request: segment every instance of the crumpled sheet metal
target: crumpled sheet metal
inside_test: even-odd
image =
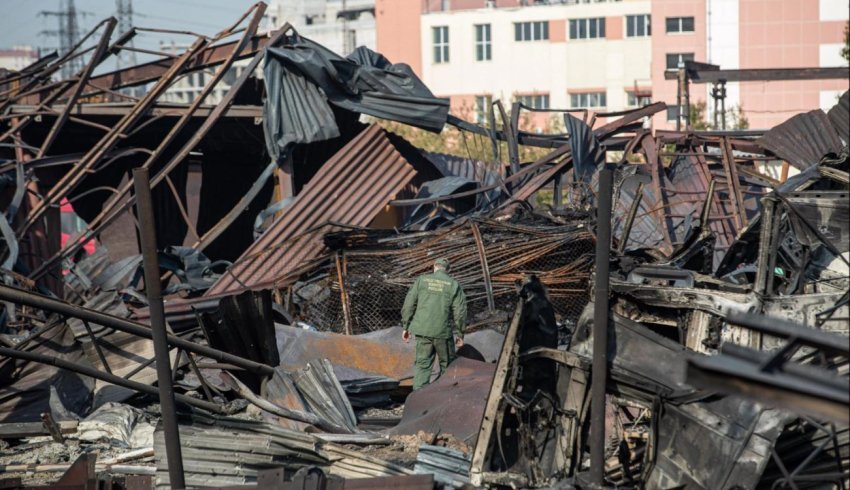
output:
[[[450,364],[443,376],[436,381],[414,392],[407,398],[401,422],[386,432],[393,435],[416,434],[420,431],[433,434],[449,434],[469,444],[474,442],[480,427],[491,384],[495,373],[495,364],[482,362],[464,358],[459,358]]]
[[[302,369],[292,374],[292,379],[302,398],[313,413],[340,426],[347,428],[351,432],[357,432],[357,419],[347,397],[334,372],[333,367],[327,359],[317,359],[310,362]]]
[[[433,474],[435,481],[449,487],[460,488],[469,482],[469,474],[472,458],[455,449],[425,444],[420,445],[414,472],[422,474]]]
[[[316,466],[342,478],[362,478],[413,474],[410,470],[320,439],[315,435],[287,429],[258,421],[225,417],[208,417],[201,415],[192,415],[190,420],[181,420],[180,434],[186,483],[189,487],[207,486],[218,487],[256,483],[258,470],[277,467],[295,470],[307,466]],[[164,433],[160,427],[154,434],[154,447],[157,470],[156,481],[157,488],[170,488],[165,449]]]
[[[401,328],[397,327],[363,335],[346,335],[312,331],[286,326],[276,325],[277,346],[280,353],[281,367],[290,371],[295,371],[305,366],[308,362],[318,358],[328,359],[332,364],[357,369],[366,373],[377,374],[399,380],[412,377],[412,368],[414,357],[413,343],[405,344],[401,339]]]
[[[41,422],[40,413],[51,412],[57,417],[66,410],[79,415],[85,413],[91,405],[94,386],[94,382],[91,378],[44,364],[6,359],[0,359],[0,422]],[[40,336],[32,352],[58,357],[71,362],[84,362],[84,353],[74,341],[73,335],[67,326],[61,325]]]
[[[761,146],[787,161],[791,165],[801,170],[816,165],[827,154],[839,154],[844,146],[836,130],[825,113],[818,109],[809,112],[796,115],[765,133],[757,142]]]
[[[441,131],[448,117],[449,99],[435,97],[407,64],[393,64],[382,55],[362,46],[344,58],[316,43],[293,32],[283,46],[266,48],[263,70],[267,96],[264,107],[264,129],[269,153],[276,161],[285,153],[291,144],[325,140],[338,136],[339,132],[330,104],[346,110],[404,123],[437,132]]]
[[[254,289],[278,285],[299,267],[319,257],[326,249],[319,234],[310,232],[330,222],[345,223],[354,226],[366,226],[384,209],[385,205],[413,179],[416,171],[397,150],[383,129],[373,124],[353,139],[325,163],[295,198],[282,215],[242,255],[208,291],[207,296],[227,294],[246,289]]]
[[[718,396],[695,389],[685,383],[686,357],[702,355],[688,351],[678,343],[651,331],[641,324],[615,314],[608,334],[611,383],[609,387],[622,398],[641,400],[647,404],[661,399],[660,411],[652,415],[658,428],[654,443],[658,450],[643,484],[649,489],[678,487],[709,490],[755,487],[771,456],[771,450],[788,418],[786,414],[739,397]],[[592,352],[592,338],[586,336],[589,322],[582,325],[571,351],[589,360]]]
[[[840,136],[846,144],[850,144],[850,89],[841,96],[838,103],[829,110],[827,114],[830,121]]]
[[[402,330],[399,326],[359,335],[349,335],[312,331],[288,326],[276,325],[277,348],[280,353],[281,365],[285,370],[294,371],[302,368],[309,362],[318,358],[328,359],[333,365],[354,369],[365,373],[384,376],[401,381],[411,381],[413,374],[414,353],[415,340],[406,343],[401,339]],[[490,328],[467,334],[464,339],[466,344],[476,349],[484,358],[486,362],[494,362],[500,349],[504,336]]]

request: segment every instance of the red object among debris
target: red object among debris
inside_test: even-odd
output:
[[[86,229],[86,223],[76,214],[72,205],[67,199],[63,198],[60,204],[61,238],[61,247],[64,248],[71,237],[77,235],[81,232]],[[96,249],[96,240],[90,240],[82,246],[87,254],[93,254]]]

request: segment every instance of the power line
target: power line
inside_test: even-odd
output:
[[[202,27],[212,28],[220,31],[221,25],[216,25],[192,20],[182,19],[176,19],[162,16],[147,14],[136,12],[135,15],[139,17],[147,18],[179,24],[185,24],[196,25]]]
[[[61,0],[59,11],[43,11],[39,12],[40,16],[50,17],[51,16],[56,17],[58,22],[58,28],[54,30],[43,30],[40,34],[58,37],[59,41],[59,52],[63,55],[69,52],[79,40],[78,13],[75,6],[74,0]],[[62,67],[62,74],[64,78],[70,78],[75,74],[82,69],[82,60],[80,56],[69,60]],[[90,15],[90,12],[79,12],[80,15]]]
[[[121,36],[133,28],[133,9],[132,0],[116,0],[116,14],[118,21],[118,32]],[[129,50],[121,50],[116,57],[116,68],[119,69],[123,66],[133,66],[137,64],[137,60],[135,51]],[[132,36],[126,46],[133,48],[134,44]]]

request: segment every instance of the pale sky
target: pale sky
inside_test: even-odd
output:
[[[210,36],[235,22],[257,0],[133,0],[134,25],[139,26],[191,31]],[[0,45],[0,49],[7,49],[21,44],[50,49],[58,48],[58,38],[39,34],[45,30],[56,30],[58,26],[57,16],[39,16],[40,11],[56,11],[60,8],[61,0],[0,0]],[[81,36],[105,17],[116,15],[115,0],[75,0]],[[190,37],[168,34],[145,33],[135,36],[135,46],[146,49],[158,49],[160,41],[183,43],[193,41]]]

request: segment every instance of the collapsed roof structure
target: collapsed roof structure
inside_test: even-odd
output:
[[[115,19],[105,19],[68,53],[51,55],[0,79],[0,181],[3,185],[0,345],[0,478],[5,489],[50,482],[66,488],[95,488],[99,479],[124,488],[172,487],[173,467],[164,420],[175,415],[154,403],[166,383],[175,391],[185,484],[190,487],[337,488],[529,487],[592,488],[594,472],[602,472],[606,485],[648,488],[847,488],[850,472],[847,324],[850,283],[848,92],[828,113],[812,110],[767,131],[651,131],[643,120],[667,107],[661,102],[618,114],[563,110],[564,133],[539,134],[522,131],[520,114],[534,109],[494,102],[485,127],[449,115],[448,101],[434,96],[410,69],[362,47],[344,59],[286,27],[270,33],[257,32],[266,5],[258,2],[231,26],[212,37],[198,35],[184,52],[105,74],[97,69],[149,29],[138,28],[114,37]],[[467,344],[443,377],[410,395],[414,349],[400,340],[400,308],[409,285],[443,256],[468,295]],[[156,356],[157,301],[141,280],[140,209],[131,169],[149,169],[160,280],[164,290],[168,356]],[[381,126],[386,120],[435,131],[448,125],[493,143],[490,161],[428,153]],[[200,97],[185,105],[158,101],[177,80],[194,72],[208,75]],[[240,60],[248,60],[220,103],[204,100]],[[607,375],[595,365],[594,336],[607,331]],[[79,56],[88,62],[72,79],[54,79],[63,64]],[[522,162],[520,147],[539,148],[539,158]],[[611,221],[596,214],[608,197],[613,208]],[[604,429],[591,429],[591,411],[603,414]],[[604,389],[602,403],[591,404],[592,383]],[[158,362],[172,366],[171,380],[158,375]],[[593,250],[609,253],[603,274]],[[597,311],[610,311],[610,322],[591,321]],[[541,190],[552,193],[550,204],[536,203]],[[604,454],[604,465],[592,465],[594,450]],[[598,239],[608,224],[613,240]]]

